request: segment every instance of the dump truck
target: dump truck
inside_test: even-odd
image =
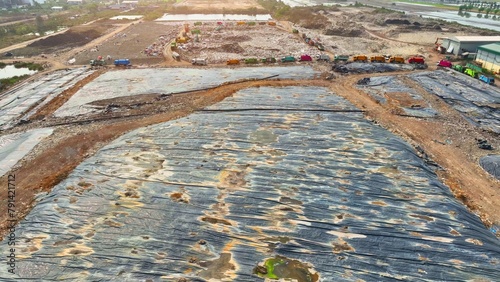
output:
[[[405,59],[403,57],[399,56],[393,56],[389,58],[389,62],[392,63],[399,63],[403,64],[405,63]]]
[[[408,59],[408,63],[413,64],[423,64],[425,63],[425,59],[422,57],[412,57]]]
[[[334,56],[334,60],[335,62],[342,61],[347,61],[349,60],[349,56],[345,55],[336,55]]]
[[[263,63],[276,63],[276,59],[272,57],[267,57],[269,58],[262,58],[261,61]]]
[[[466,68],[464,66],[457,64],[458,65],[453,65],[453,67],[452,68],[456,71],[463,73],[464,72]]]
[[[117,66],[130,66],[131,64],[129,59],[118,59],[114,61],[114,65]]]
[[[480,80],[490,85],[493,85],[494,83],[495,82],[493,77],[490,77],[483,74],[482,73],[479,77],[479,81]]]
[[[295,57],[291,56],[287,56],[282,58],[281,57],[281,61],[282,63],[287,62],[294,62],[296,61]]]
[[[171,45],[171,50],[176,50],[177,48],[177,43],[176,42],[172,42]]]
[[[328,62],[330,61],[330,57],[326,54],[319,54],[321,55],[317,55],[317,61],[323,61]]]
[[[312,57],[306,54],[303,55],[302,54],[299,61],[312,61]]]
[[[245,25],[246,23],[242,21],[239,21],[235,24],[240,25]]]
[[[89,60],[91,61],[89,63],[91,67],[102,66],[106,65],[106,64],[105,60],[101,59],[97,59],[93,60]]]
[[[245,64],[257,64],[259,62],[257,58],[248,58],[244,60]]]
[[[227,60],[226,64],[229,65],[235,65],[240,64],[240,60],[238,59],[229,59],[231,60]]]
[[[385,57],[383,56],[374,56],[370,57],[370,62],[377,62],[384,63],[385,61]]]
[[[369,58],[365,55],[355,55],[357,56],[353,56],[353,60],[354,62],[359,61],[361,61],[366,62],[368,59]]]
[[[466,74],[474,78],[477,78],[477,72],[474,70],[470,68],[468,68],[463,72]]]
[[[452,63],[450,61],[444,60],[440,60],[437,65],[437,66],[442,67],[446,67],[450,68],[452,67]]]
[[[191,60],[192,65],[207,65],[207,60],[202,58],[195,58]]]
[[[183,37],[178,37],[177,39],[176,37],[176,42],[179,43],[185,43],[187,42],[187,38]]]

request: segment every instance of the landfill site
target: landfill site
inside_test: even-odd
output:
[[[0,168],[2,197],[0,209],[1,252],[6,261],[0,268],[0,281],[296,281],[500,281],[500,88],[449,68],[435,66],[447,56],[436,51],[436,38],[448,36],[492,35],[496,32],[397,13],[381,12],[371,7],[343,7],[313,11],[317,18],[294,22],[273,19],[257,20],[117,20],[104,19],[7,50],[18,56],[2,62],[29,61],[42,62],[48,68],[0,93]],[[370,62],[370,57],[403,58],[401,63]],[[417,57],[422,63],[407,63]],[[259,5],[246,0],[242,5]]]

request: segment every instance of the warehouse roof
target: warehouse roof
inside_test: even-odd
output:
[[[478,47],[479,50],[482,50],[487,52],[497,54],[495,55],[500,55],[500,41],[499,43],[495,43],[483,45]]]
[[[451,37],[448,39],[452,41],[467,42],[500,42],[500,36],[453,36],[455,37]]]

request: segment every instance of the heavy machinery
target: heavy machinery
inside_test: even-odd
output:
[[[326,54],[319,54],[321,55],[317,55],[317,61],[321,61],[330,62],[330,57]]]
[[[244,60],[245,64],[258,64],[258,62],[259,62],[257,58],[248,58]]]
[[[412,57],[408,59],[408,63],[413,64],[423,64],[425,63],[425,59],[422,57]]]
[[[177,49],[177,43],[176,42],[172,42],[171,45],[171,49],[172,51]]]
[[[272,26],[276,26],[276,22],[274,22],[270,21],[269,23],[268,21],[268,25]]]
[[[335,62],[342,61],[347,61],[349,60],[349,56],[345,55],[336,55],[334,56],[334,60]]]
[[[463,72],[466,74],[474,78],[477,78],[477,72],[474,70],[470,68],[468,68]]]
[[[450,61],[444,60],[440,60],[437,65],[437,66],[441,67],[445,67],[450,68],[452,67],[452,63]]]
[[[353,61],[355,62],[359,61],[366,62],[368,59],[369,58],[365,55],[355,55],[357,56],[353,56]]]
[[[122,66],[127,67],[131,65],[130,60],[128,59],[118,59],[114,61],[114,65],[118,67],[118,66]]]
[[[101,57],[101,59],[90,60],[89,64],[90,64],[91,67],[105,66],[106,64],[105,59],[104,61]]]
[[[453,65],[453,67],[452,68],[456,71],[463,73],[465,70],[467,68],[461,65],[457,64],[458,65]]]
[[[235,65],[240,64],[240,60],[238,59],[229,59],[231,60],[227,60],[226,64],[229,65]]]
[[[300,32],[296,29],[294,29],[293,28],[292,33],[297,34]]]
[[[174,51],[173,53],[172,51],[172,58],[177,61],[180,61],[180,54]]]
[[[483,74],[482,73],[479,77],[479,81],[480,80],[490,85],[493,85],[494,83],[495,82],[493,77],[490,77]]]
[[[189,40],[185,37],[177,37],[176,39],[176,43],[185,43]]]
[[[435,46],[436,44],[435,50],[439,52],[441,54],[442,54],[446,53],[446,49],[442,46],[441,47],[441,43],[437,43],[440,41],[438,40],[447,39],[446,37],[438,37],[437,39],[436,37]]]
[[[281,57],[281,61],[282,63],[289,62],[294,62],[296,61],[295,57],[291,56],[287,56],[282,58]]]
[[[405,59],[403,57],[399,56],[393,56],[389,58],[389,63],[399,63],[403,64],[405,63]]]
[[[317,45],[318,50],[323,51],[325,50],[323,45],[319,43]]]
[[[262,58],[261,61],[263,63],[276,63],[276,59],[272,57],[267,57],[269,58]]]
[[[310,55],[304,54],[303,56],[302,54],[299,60],[300,61],[312,61],[312,57]]]
[[[374,56],[370,57],[370,62],[377,62],[384,63],[385,61],[385,57],[383,56]]]
[[[207,60],[202,58],[195,58],[191,60],[192,65],[207,65]]]

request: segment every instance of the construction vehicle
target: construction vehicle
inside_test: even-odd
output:
[[[357,56],[353,56],[353,60],[354,62],[359,61],[366,62],[368,59],[369,58],[365,55],[355,55]]]
[[[269,58],[265,58],[261,59],[261,62],[264,63],[276,63],[276,59],[272,57],[267,57]]]
[[[294,62],[296,61],[295,57],[291,56],[287,56],[282,58],[281,57],[281,61],[282,63],[289,62]]]
[[[319,54],[321,55],[317,55],[317,61],[321,61],[330,62],[330,56],[329,56],[326,54]]]
[[[195,58],[191,60],[192,65],[207,65],[207,60],[205,59],[199,58]]]
[[[106,64],[105,59],[104,61],[101,57],[101,59],[90,60],[89,64],[90,64],[91,67],[105,66]]]
[[[373,56],[371,57],[370,58],[370,62],[374,62],[385,63],[385,57],[383,56]]]
[[[389,63],[399,63],[403,64],[405,63],[405,59],[403,57],[399,56],[393,56],[389,58]]]
[[[268,22],[268,25],[272,26],[276,26],[276,22]]]
[[[297,34],[300,32],[296,29],[294,29],[293,28],[292,33]]]
[[[257,58],[248,58],[244,60],[245,64],[257,64],[259,62]]]
[[[303,55],[302,54],[299,61],[312,61],[312,57],[306,54]]]
[[[463,73],[465,70],[467,68],[461,65],[457,64],[458,65],[453,65],[453,67],[452,68],[456,71]]]
[[[317,44],[317,46],[318,50],[323,51],[325,50],[323,45],[321,44]]]
[[[240,64],[240,60],[238,59],[229,59],[231,60],[227,60],[226,64],[229,65],[235,65]]]
[[[477,72],[474,70],[470,68],[468,68],[463,72],[466,74],[474,78],[477,78]]]
[[[172,52],[172,56],[174,60],[179,61],[180,61],[180,54],[176,52]]]
[[[349,60],[349,56],[345,55],[336,55],[334,56],[334,60],[335,62],[342,61],[347,61]]]
[[[437,66],[441,67],[445,67],[450,68],[452,67],[452,63],[450,61],[444,60],[440,60],[437,65]]]
[[[439,52],[440,54],[444,54],[446,53],[446,49],[440,44],[442,43],[437,43],[440,41],[438,40],[447,39],[447,37],[438,37],[437,39],[436,37],[435,46],[436,44],[435,50]]]
[[[240,25],[245,25],[245,22],[241,21],[239,21],[235,24]]]
[[[118,66],[122,66],[126,67],[131,65],[130,60],[128,59],[118,59],[114,61],[114,65],[118,67]]]
[[[482,67],[472,63],[468,63],[467,62],[466,67],[471,69],[478,73],[482,72]]]
[[[185,43],[189,40],[185,37],[177,37],[176,39],[176,43]]]
[[[425,59],[422,57],[412,57],[408,59],[408,63],[413,64],[423,64],[425,63]]]
[[[495,82],[493,77],[489,77],[483,74],[482,73],[479,77],[479,81],[480,80],[490,85],[493,85],[494,83]]]
[[[256,22],[247,22],[246,24],[250,26],[255,26],[256,24]]]
[[[191,34],[201,34],[201,31],[198,29],[193,29],[192,31],[191,29]]]
[[[172,42],[171,45],[171,50],[176,50],[177,48],[177,43],[176,42]]]

